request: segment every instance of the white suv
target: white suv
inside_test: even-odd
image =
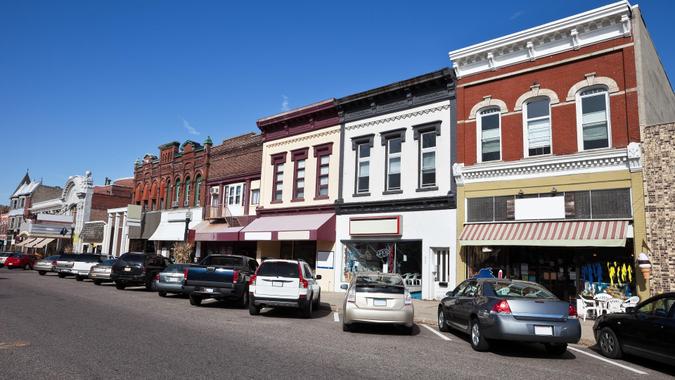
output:
[[[92,267],[99,264],[104,260],[108,259],[112,256],[105,256],[97,254],[63,254],[57,259],[56,266],[56,270],[60,278],[63,278],[69,275],[74,275],[77,281],[81,281],[88,278],[89,272]]]
[[[287,260],[271,259],[263,262],[249,281],[249,311],[251,315],[258,315],[262,307],[284,307],[299,308],[302,312],[304,317],[310,318],[314,308],[318,308],[320,304],[320,287],[317,282],[321,277],[320,275],[314,276],[308,264],[301,260]]]

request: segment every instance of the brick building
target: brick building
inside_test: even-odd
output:
[[[561,297],[573,299],[581,291],[648,294],[646,285],[634,266],[637,255],[647,249],[640,149],[642,120],[666,118],[666,113],[650,112],[645,105],[653,102],[673,108],[672,90],[658,59],[637,7],[623,1],[451,52],[457,79],[457,163],[453,168],[458,187],[457,231],[459,238],[458,279],[466,278],[485,266],[513,277],[542,282]]]

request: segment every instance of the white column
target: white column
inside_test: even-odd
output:
[[[104,228],[104,234],[102,252],[104,254],[110,254],[110,239],[112,231],[112,216],[109,212],[108,214],[107,223]]]
[[[122,217],[122,239],[120,244],[120,248],[122,254],[128,252],[129,248],[128,226],[127,217],[127,211],[124,211]]]
[[[120,220],[119,213],[115,213],[114,231],[113,238],[113,244],[112,255],[115,256],[119,256],[119,247],[118,243],[119,235],[119,224]]]

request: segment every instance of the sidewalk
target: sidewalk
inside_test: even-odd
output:
[[[437,313],[439,301],[415,300],[414,298],[413,303],[415,314],[415,323],[437,326]],[[344,299],[345,293],[322,291],[321,298],[322,298],[322,302],[330,304],[332,311],[341,312]],[[589,319],[589,320],[584,321],[580,319],[582,330],[582,336],[579,344],[586,346],[591,346],[595,344],[595,341],[592,329],[594,321]]]

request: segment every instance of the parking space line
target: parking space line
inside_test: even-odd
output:
[[[333,318],[335,322],[340,322],[339,315],[338,311],[333,313]]]
[[[641,375],[647,375],[647,372],[642,371],[610,360],[601,356],[590,353],[583,350],[568,346],[568,349],[577,352],[581,353],[588,356],[610,364],[614,365]]]
[[[427,325],[418,325],[424,327],[433,333],[438,336],[442,339],[448,341],[452,341],[452,339],[451,339],[437,331],[431,327]]]

